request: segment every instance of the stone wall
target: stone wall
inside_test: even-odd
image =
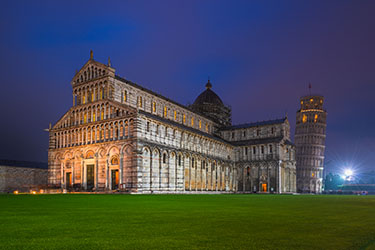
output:
[[[13,192],[14,190],[18,190],[22,192],[27,192],[31,189],[43,185],[47,185],[47,179],[48,171],[47,169],[31,168],[20,167],[8,166],[0,166],[0,192]]]

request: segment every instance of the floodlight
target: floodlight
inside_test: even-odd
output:
[[[350,169],[346,169],[344,173],[346,177],[347,176],[348,177],[353,175],[353,171]]]

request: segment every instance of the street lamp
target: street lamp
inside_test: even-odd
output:
[[[353,170],[351,169],[345,169],[343,179],[348,180],[346,181],[350,181],[352,178],[353,174]]]

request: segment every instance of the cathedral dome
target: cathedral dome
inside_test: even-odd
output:
[[[209,79],[206,85],[206,90],[204,91],[198,96],[193,104],[189,106],[192,110],[196,112],[204,115],[210,118],[217,123],[221,125],[226,126],[231,125],[231,111],[230,107],[225,106],[220,98],[215,92],[211,90],[212,85]]]
[[[206,90],[199,95],[196,99],[193,105],[195,106],[198,105],[211,104],[215,105],[224,106],[223,102],[217,94],[211,90],[212,86],[213,85],[209,82],[211,81],[209,79],[206,85]]]

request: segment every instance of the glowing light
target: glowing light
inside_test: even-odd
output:
[[[314,119],[314,123],[316,123],[318,119],[318,115],[316,114],[315,113]]]
[[[348,176],[346,177],[353,175],[353,171],[350,169],[346,169],[344,172],[345,176]]]
[[[16,190],[13,192],[15,195],[19,194],[19,192],[20,191]]]
[[[35,191],[30,192],[34,195],[38,193]]]

